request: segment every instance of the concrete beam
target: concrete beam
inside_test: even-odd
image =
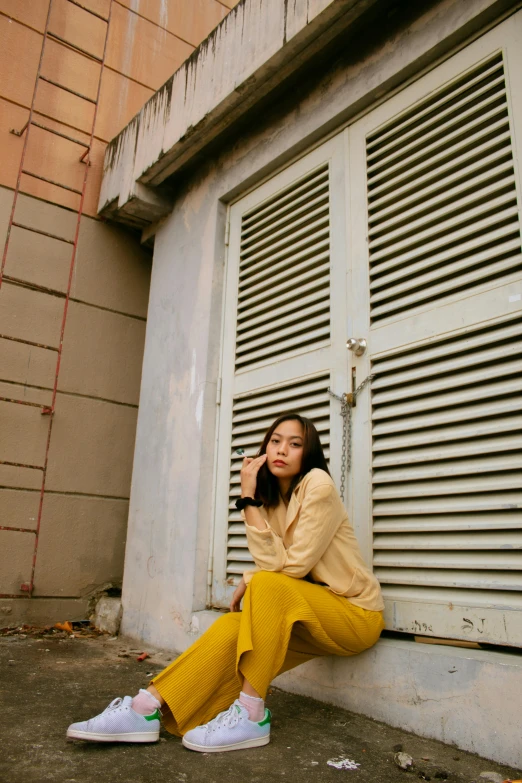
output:
[[[107,147],[99,206],[101,215],[143,228],[167,212],[152,217],[146,200],[141,197],[140,185],[157,186],[185,165],[247,112],[316,56],[371,7],[382,4],[380,0],[242,0],[178,70],[148,101],[128,125]]]

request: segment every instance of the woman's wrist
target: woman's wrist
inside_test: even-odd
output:
[[[245,517],[246,522],[249,526],[254,527],[261,531],[265,531],[269,527],[265,519],[260,512],[258,507],[249,505],[245,507],[244,511]]]

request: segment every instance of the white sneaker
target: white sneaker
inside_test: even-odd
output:
[[[216,752],[237,750],[256,747],[268,744],[270,740],[270,728],[271,712],[266,708],[263,721],[255,722],[250,720],[248,711],[237,699],[227,711],[221,713],[207,724],[195,728],[187,732],[183,737],[182,742],[184,746],[192,750],[203,752]]]
[[[126,695],[123,699],[119,698],[114,699],[102,713],[95,717],[86,721],[71,724],[67,731],[67,738],[104,742],[126,742],[145,743],[158,741],[160,728],[160,713],[158,709],[151,715],[141,715],[131,708],[132,697]]]

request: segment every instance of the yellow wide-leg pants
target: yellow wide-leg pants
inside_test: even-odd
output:
[[[277,675],[317,656],[332,655],[349,656],[359,653],[376,643],[384,626],[382,612],[366,610],[331,592],[325,587],[278,573],[262,571],[254,575],[246,591],[241,612],[222,615],[204,635],[151,681],[164,700],[163,717],[165,728],[173,734],[182,735],[192,728],[205,723],[227,708],[238,697],[244,677],[264,699],[270,683]]]

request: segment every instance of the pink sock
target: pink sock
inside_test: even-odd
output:
[[[250,696],[241,691],[239,697],[239,701],[247,710],[249,714],[249,719],[254,722],[260,722],[264,717],[265,713],[264,700],[260,698]]]
[[[141,715],[152,715],[156,710],[161,708],[160,702],[148,691],[144,689],[140,689],[138,694],[132,700],[131,706],[134,711]]]

